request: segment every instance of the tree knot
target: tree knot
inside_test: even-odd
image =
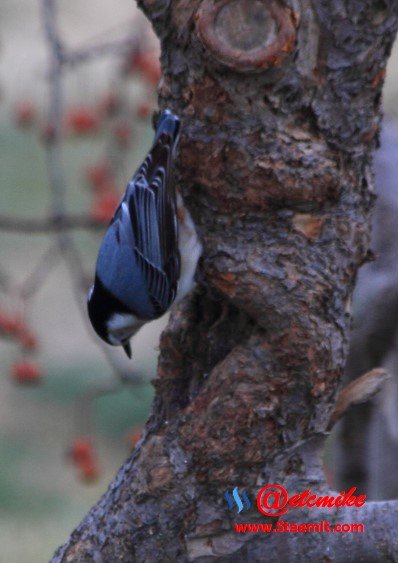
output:
[[[275,0],[203,0],[196,16],[197,29],[200,40],[216,60],[238,72],[260,72],[268,68],[281,65],[287,56],[295,50],[296,40],[296,31],[299,21],[298,14],[288,7]]]

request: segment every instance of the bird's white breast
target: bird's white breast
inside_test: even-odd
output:
[[[179,225],[179,248],[181,260],[181,269],[176,298],[175,303],[180,301],[195,287],[194,277],[198,261],[202,252],[202,246],[197,235],[194,223],[189,212],[184,206],[183,201],[180,194],[177,194],[177,210]]]

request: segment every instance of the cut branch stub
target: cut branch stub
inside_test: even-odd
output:
[[[274,0],[203,0],[196,16],[197,29],[200,40],[216,60],[238,72],[258,72],[273,66],[278,66],[283,62],[287,55],[294,51],[296,43],[296,29],[299,20],[298,15],[289,8]]]

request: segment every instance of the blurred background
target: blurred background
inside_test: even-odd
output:
[[[72,59],[62,67],[60,78],[51,73],[51,47],[47,41],[41,2],[2,0],[0,6],[0,224],[10,216],[19,232],[0,230],[0,370],[0,560],[10,562],[47,561],[105,489],[138,438],[153,396],[150,381],[155,375],[158,338],[164,319],[142,330],[133,345],[134,362],[129,362],[118,349],[107,358],[86,321],[85,284],[89,284],[101,235],[130,176],[145,155],[152,138],[151,114],[156,107],[156,86],[159,78],[158,45],[147,23],[132,0],[72,0],[56,2],[56,14],[47,13]],[[91,227],[69,231],[62,253],[55,232],[24,232],[26,218],[44,218],[55,211],[79,218]],[[58,80],[62,92],[60,125],[51,113],[53,87]],[[59,177],[51,179],[51,171],[60,164]],[[63,141],[59,149],[57,125]]]
[[[156,106],[156,87],[159,77],[157,41],[132,0],[65,0],[55,3],[56,12],[52,14],[50,1],[44,14],[42,2],[3,0],[0,5],[0,325],[0,507],[0,561],[33,563],[47,561],[105,489],[137,440],[152,399],[151,379],[155,376],[158,338],[166,319],[143,329],[133,343],[133,362],[128,362],[120,351],[105,354],[86,321],[85,291],[93,269],[100,236],[130,175],[143,158],[152,139],[151,116]],[[389,62],[384,98],[385,112],[398,119],[398,47]],[[60,236],[42,218],[60,212],[85,228],[72,229]],[[66,48],[67,60],[60,66],[52,63],[52,47],[46,35],[49,29],[58,34]],[[62,100],[56,97],[59,85]]]

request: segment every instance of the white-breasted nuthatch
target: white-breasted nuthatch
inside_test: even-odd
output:
[[[173,304],[181,300],[194,286],[194,276],[202,248],[197,236],[194,224],[188,211],[184,208],[181,196],[176,193],[172,175],[173,161],[179,137],[180,119],[168,110],[164,110],[160,116],[153,144],[147,156],[127,186],[126,191],[102,240],[97,259],[94,285],[90,289],[88,297],[88,313],[94,330],[108,344],[123,347],[127,355],[131,358],[130,338],[147,322],[158,318],[168,311]]]

